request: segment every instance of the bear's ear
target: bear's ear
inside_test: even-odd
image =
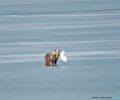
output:
[[[56,52],[58,50],[55,49],[54,51]]]

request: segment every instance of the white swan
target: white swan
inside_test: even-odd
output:
[[[60,59],[65,62],[67,62],[67,58],[65,54],[65,50],[64,52],[63,49],[60,55]]]

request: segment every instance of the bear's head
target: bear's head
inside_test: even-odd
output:
[[[54,50],[53,53],[54,55],[54,59],[58,59],[61,53],[61,50]]]

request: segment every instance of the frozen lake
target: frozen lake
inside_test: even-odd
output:
[[[0,100],[103,100],[102,98],[95,99],[94,97],[110,97],[109,100],[116,100],[120,100],[120,99],[113,99],[120,96],[120,31],[120,0],[55,0],[0,0]],[[66,50],[69,62],[65,63],[59,60],[57,67],[45,67],[44,64],[43,57],[45,53],[56,49],[61,49]]]

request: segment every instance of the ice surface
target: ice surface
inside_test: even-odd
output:
[[[113,97],[120,96],[120,0],[0,0],[0,100],[92,100],[92,97],[98,97],[102,96],[104,97],[108,96]],[[57,49],[66,50],[68,61],[65,63],[60,60],[58,62],[58,66],[52,67],[45,67],[44,62],[44,53]]]

